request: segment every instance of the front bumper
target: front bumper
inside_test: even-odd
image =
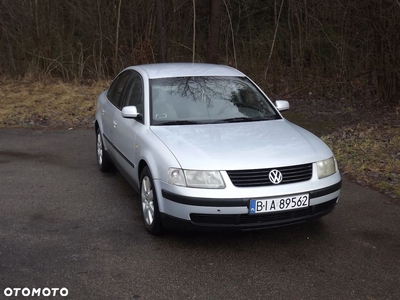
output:
[[[340,181],[327,187],[315,190],[309,191],[310,203],[309,207],[285,211],[251,215],[249,213],[249,208],[250,198],[234,198],[230,199],[222,198],[207,198],[191,197],[173,193],[164,189],[161,190],[161,197],[165,210],[161,212],[162,221],[164,226],[168,228],[190,229],[222,229],[251,230],[266,228],[276,227],[299,223],[319,218],[331,212],[334,208],[339,198],[342,181]]]

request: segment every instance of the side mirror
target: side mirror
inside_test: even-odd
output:
[[[290,106],[288,101],[282,100],[277,100],[276,102],[275,100],[275,105],[277,109],[281,112],[289,110]]]
[[[127,118],[137,118],[139,116],[139,112],[138,114],[136,106],[125,106],[122,110],[121,115],[122,113],[122,117]]]

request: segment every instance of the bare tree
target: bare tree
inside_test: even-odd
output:
[[[381,103],[392,104],[396,105],[400,104],[400,100],[399,96],[400,92],[400,5],[394,1],[386,0],[380,1],[372,0],[368,2],[370,17],[370,23],[372,28],[374,40],[374,49],[373,62],[375,69],[378,88],[378,98]]]
[[[166,35],[165,20],[164,5],[164,1],[162,0],[156,0],[156,11],[157,17],[158,39],[159,44],[158,49],[159,51],[158,62],[167,62],[167,56]]]
[[[193,53],[192,58],[192,62],[196,61],[195,60],[196,50],[196,1],[194,0],[192,0],[193,4],[193,36],[192,49]]]
[[[219,54],[219,50],[221,31],[221,21],[222,13],[224,6],[223,0],[211,0],[210,4],[210,14],[209,31],[207,51],[207,61],[211,63],[218,63]]]
[[[117,11],[117,15],[116,30],[115,44],[114,61],[115,75],[119,72],[118,67],[118,59],[119,41],[119,30],[120,26],[121,10],[122,0],[119,0]]]
[[[362,101],[366,97],[356,97],[361,93],[369,92],[369,99],[376,97],[381,104],[398,105],[400,89],[400,0],[336,1],[302,0],[209,0],[205,1],[171,0],[137,0],[133,1],[113,0],[65,0],[61,1],[39,0],[0,0],[0,75],[42,77],[50,76],[67,79],[100,78],[113,76],[120,68],[130,64],[173,61],[205,61],[216,63],[221,61],[221,45],[225,47],[226,62],[236,66],[252,76],[262,86],[275,94],[283,92],[287,95],[307,95],[311,88],[314,95],[337,97]]]

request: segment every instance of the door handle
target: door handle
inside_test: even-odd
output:
[[[105,110],[103,109],[101,109],[101,114],[104,115],[105,114]]]
[[[117,127],[117,123],[114,119],[113,123],[113,127],[116,128]]]

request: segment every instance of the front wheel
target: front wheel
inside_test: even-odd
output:
[[[140,178],[140,195],[142,207],[142,212],[143,220],[146,230],[150,233],[156,235],[160,235],[163,231],[163,227],[159,211],[156,193],[154,189],[153,179],[150,171],[148,167],[145,167],[142,172]]]

